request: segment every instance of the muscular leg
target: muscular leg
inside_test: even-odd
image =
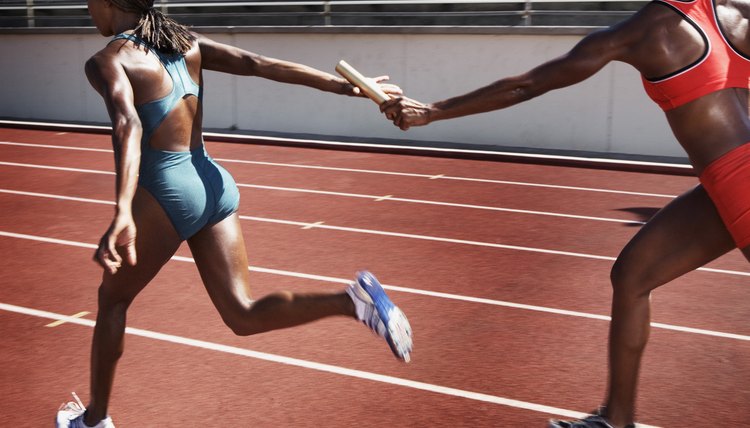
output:
[[[609,366],[610,374],[607,401],[607,418],[618,427],[633,422],[638,373],[641,359],[650,332],[650,291],[719,257],[735,247],[713,204],[703,188],[698,186],[673,201],[655,215],[624,248],[614,265],[611,275],[613,290],[612,315],[609,343]]]
[[[345,292],[337,293],[304,293],[276,292],[268,295],[254,302],[250,299],[248,265],[244,241],[237,213],[216,224],[206,227],[188,241],[202,279],[210,297],[225,323],[238,335],[249,335],[303,324],[325,317],[337,315],[354,316],[354,306],[351,299]]]
[[[125,262],[114,276],[105,272],[99,289],[98,300],[99,306],[93,340],[91,358],[91,399],[83,421],[91,427],[107,416],[107,409],[115,372],[116,364],[123,351],[123,339],[126,321],[126,311],[135,297],[148,283],[179,248],[180,240],[178,236],[163,210],[148,192],[139,187],[133,201],[133,214],[137,230],[136,249],[138,260],[136,266],[129,266]]]

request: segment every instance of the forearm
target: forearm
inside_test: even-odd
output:
[[[258,62],[255,75],[279,82],[306,86],[328,92],[339,94],[347,93],[348,83],[345,79],[333,75],[313,68],[305,65],[281,60],[272,59],[261,57]]]
[[[345,79],[313,68],[305,65],[264,56],[232,46],[215,42],[203,36],[196,34],[200,46],[202,58],[202,65],[203,69],[238,75],[255,76],[284,83],[303,85],[325,91],[340,94],[350,94],[351,87]]]
[[[591,76],[618,55],[618,49],[609,45],[606,33],[600,33],[588,37],[568,53],[545,63],[523,74],[499,80],[487,86],[461,96],[431,104],[430,117],[435,121],[507,108],[542,95],[550,91],[576,84]]]
[[[136,119],[123,119],[116,121],[113,127],[113,144],[115,155],[116,183],[115,193],[116,213],[118,214],[131,215],[132,203],[137,187],[141,153],[140,141],[142,132],[140,122]]]
[[[471,115],[506,108],[528,100],[542,94],[534,90],[529,80],[523,76],[501,79],[494,83],[463,95],[430,104],[429,113],[429,122]]]

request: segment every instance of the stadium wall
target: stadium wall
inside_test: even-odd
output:
[[[442,144],[491,149],[517,148],[534,151],[590,152],[607,158],[620,156],[685,158],[673,137],[660,109],[645,96],[638,73],[625,64],[614,63],[579,85],[552,92],[514,108],[436,123],[404,133],[385,120],[370,100],[335,96],[307,88],[206,71],[204,127],[217,130],[235,130],[282,135],[321,136],[325,138],[397,142],[418,141],[426,145]],[[207,30],[212,38],[261,54],[307,64],[333,73],[334,65],[342,58],[369,76],[387,74],[413,98],[427,102],[461,94],[506,76],[521,73],[570,49],[588,31],[529,31],[525,33],[480,31],[476,33],[398,31],[387,33],[375,31],[274,31],[258,29],[247,31],[228,28]],[[0,116],[6,118],[91,123],[109,123],[103,103],[89,85],[82,70],[85,60],[105,44],[107,40],[89,30],[67,30],[28,33],[9,31],[0,32],[0,54],[4,60],[0,73]]]

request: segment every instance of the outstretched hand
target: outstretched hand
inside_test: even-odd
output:
[[[386,118],[392,121],[396,126],[405,131],[414,126],[422,126],[430,123],[430,106],[406,97],[401,96],[392,99],[380,105],[380,110],[385,114]]]
[[[402,95],[403,93],[402,89],[398,86],[394,84],[388,83],[383,83],[389,80],[389,76],[385,75],[376,77],[370,79],[379,85],[381,90],[392,98],[397,97]],[[366,97],[366,96],[360,89],[360,88],[348,82],[347,83],[346,94],[351,96]]]
[[[136,263],[136,249],[135,245],[136,237],[136,229],[135,224],[131,215],[117,215],[107,231],[102,237],[98,247],[94,255],[94,260],[104,268],[106,272],[113,275],[122,267],[123,257],[128,265],[134,266]]]

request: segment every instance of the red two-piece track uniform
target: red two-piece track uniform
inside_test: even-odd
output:
[[[719,24],[714,0],[656,0],[655,3],[671,8],[697,29],[703,38],[706,48],[704,54],[692,64],[668,75],[655,79],[643,78],[643,83],[648,95],[665,111],[675,108],[708,94],[727,88],[750,88],[750,59],[735,48],[722,31]],[[723,221],[739,248],[744,248],[750,245],[750,144],[745,144],[724,155],[709,165],[701,174],[700,181],[716,206]]]

